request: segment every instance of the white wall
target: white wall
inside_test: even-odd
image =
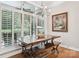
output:
[[[50,16],[49,17],[48,22],[47,20],[48,24],[47,29],[48,30],[48,34],[57,35],[61,36],[61,38],[60,38],[62,42],[62,46],[63,45],[66,47],[71,48],[75,50],[78,50],[79,52],[79,2],[77,1],[73,2],[65,2],[62,4],[58,6],[54,7],[52,7],[52,11]],[[62,12],[68,12],[68,32],[53,32],[52,29],[52,15],[60,13],[64,13]]]

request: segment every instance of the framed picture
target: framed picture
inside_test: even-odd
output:
[[[58,14],[55,15],[52,15],[52,31],[63,32],[68,32],[68,13],[66,12]]]

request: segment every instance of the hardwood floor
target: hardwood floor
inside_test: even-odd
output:
[[[76,51],[69,49],[61,47],[59,47],[59,54],[52,54],[52,53],[47,56],[49,58],[79,58],[79,51]]]
[[[48,54],[42,57],[44,58],[79,58],[79,51],[76,51],[69,49],[61,47],[59,47],[59,54],[55,53],[51,53],[45,52],[44,53]],[[24,58],[22,54],[21,53],[16,55],[15,55],[9,58]]]

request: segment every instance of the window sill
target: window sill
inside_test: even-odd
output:
[[[14,51],[20,50],[22,48],[18,46],[8,46],[10,47],[5,47],[0,49],[0,57],[2,57],[2,55],[5,55]]]

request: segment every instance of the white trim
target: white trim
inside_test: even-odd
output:
[[[0,46],[2,42],[1,43],[2,37],[2,13],[1,9],[3,8],[0,8]],[[1,6],[0,5],[0,7],[1,7]]]
[[[12,45],[14,45],[14,12],[12,12]]]
[[[77,51],[79,51],[79,49],[77,48],[72,47],[65,45],[60,44],[62,45],[59,46],[70,49]]]
[[[45,35],[47,35],[47,16],[45,14],[44,19],[45,17],[44,21],[44,25]]]
[[[24,18],[23,6],[23,1],[21,7],[21,12],[23,12],[22,14],[22,18],[20,19],[22,19],[21,30],[21,36],[23,39],[24,33]]]
[[[36,35],[38,35],[38,30],[37,25],[38,27],[38,20],[37,22],[38,18],[37,16],[36,18]]]
[[[25,36],[24,35],[24,14],[22,14],[22,19],[21,30],[21,37]]]
[[[32,32],[31,28],[32,28],[31,24],[32,26],[32,16],[30,16],[30,38],[32,34],[31,32]]]

